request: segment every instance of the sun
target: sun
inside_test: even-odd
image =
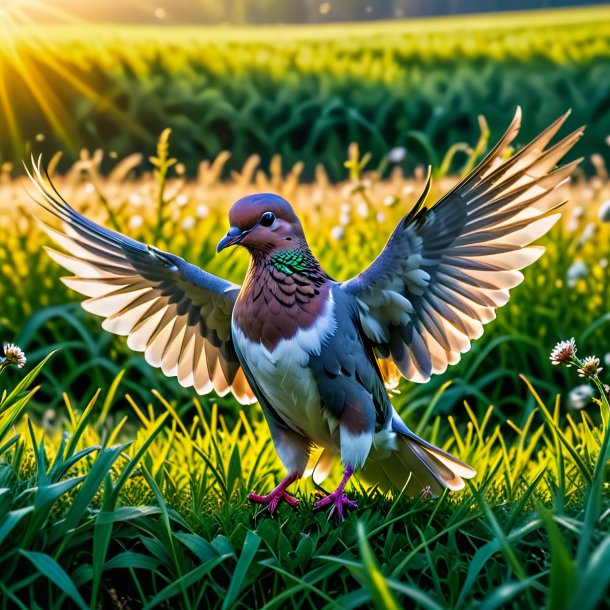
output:
[[[81,147],[80,128],[75,122],[70,109],[65,107],[57,88],[72,90],[76,96],[92,100],[126,130],[133,131],[137,129],[122,110],[106,100],[85,81],[83,77],[71,71],[62,59],[61,43],[64,35],[90,23],[43,0],[0,0],[0,96],[0,124],[3,128],[4,146],[0,148],[0,161],[5,147],[11,146],[13,159],[28,155],[34,141],[44,139],[45,134],[34,132],[32,125],[21,125],[17,119],[18,113],[13,110],[24,104],[34,107],[34,112],[61,142],[61,148],[72,154]],[[59,26],[67,32],[63,35],[51,35],[50,30],[55,26]]]

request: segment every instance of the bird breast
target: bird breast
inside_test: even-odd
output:
[[[310,356],[320,354],[325,342],[336,332],[335,304],[330,291],[321,312],[309,327],[297,329],[292,337],[280,339],[271,350],[261,342],[251,339],[233,317],[232,325],[233,337],[246,363],[264,396],[290,428],[323,447],[333,443],[333,438],[337,423],[331,422],[321,411],[318,387],[309,363]]]

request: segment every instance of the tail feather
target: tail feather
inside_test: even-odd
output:
[[[396,448],[388,454],[376,456],[373,451],[363,468],[362,476],[370,482],[379,482],[381,487],[385,487],[382,483],[389,482],[392,487],[411,496],[419,494],[424,488],[429,487],[432,495],[439,496],[445,488],[456,491],[465,487],[464,479],[474,478],[476,470],[448,453],[415,435],[396,415],[392,423],[392,428],[397,436]]]

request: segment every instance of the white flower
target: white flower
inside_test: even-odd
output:
[[[604,363],[606,366],[610,366],[610,352],[609,352],[605,354],[603,358]]]
[[[140,194],[135,192],[130,194],[128,200],[130,204],[136,207],[140,207],[140,206],[144,205],[144,200]]]
[[[351,220],[351,215],[348,213],[343,213],[343,211],[340,215],[339,220],[340,224],[345,226],[350,224]]]
[[[331,229],[331,230],[330,234],[332,239],[336,240],[338,241],[343,239],[345,234],[344,228],[341,226],[336,226]]]
[[[569,233],[573,233],[577,231],[579,227],[579,220],[575,218],[570,218],[566,224],[566,227]]]
[[[186,217],[185,217],[182,223],[183,228],[186,232],[187,231],[191,229],[195,226],[195,219],[189,216],[188,216]]]
[[[582,217],[584,213],[584,207],[580,206],[574,206],[572,209],[572,214],[573,218],[577,218],[577,219]]]
[[[4,351],[5,357],[4,362],[7,364],[11,364],[15,365],[19,368],[22,368],[26,363],[26,357],[23,351],[17,346],[11,343],[12,344],[4,344]]]
[[[389,151],[387,156],[388,160],[392,163],[399,163],[403,161],[406,156],[407,152],[406,147],[395,147]]]
[[[364,219],[368,218],[369,214],[369,208],[366,202],[362,202],[358,204],[357,209],[357,213]]]
[[[593,198],[594,194],[595,194],[593,189],[592,188],[587,186],[587,187],[582,188],[580,192],[580,198],[589,199]]]
[[[567,400],[567,404],[568,408],[578,410],[582,409],[589,405],[594,394],[593,388],[587,384],[583,384],[576,387],[568,393]]]
[[[55,421],[56,417],[56,413],[54,409],[50,408],[44,411],[41,423],[43,428],[47,431],[52,431]]]
[[[175,202],[178,207],[183,207],[187,204],[189,200],[188,196],[181,194],[176,198]]]
[[[93,184],[90,182],[88,182],[85,186],[85,192],[89,194],[91,194],[95,192],[95,188]]]
[[[610,222],[610,200],[602,203],[598,211],[598,216],[601,222]]]
[[[196,217],[199,219],[205,219],[209,214],[209,207],[204,204],[199,204],[196,209]]]
[[[569,286],[574,286],[578,280],[583,279],[588,275],[589,270],[587,265],[582,261],[575,261],[569,268],[567,272],[567,278]]]
[[[595,234],[597,230],[597,224],[591,222],[586,225],[584,229],[578,244],[582,245],[591,239]]]
[[[598,357],[592,356],[586,356],[582,361],[580,366],[577,370],[580,377],[590,378],[595,376],[603,370],[600,366],[600,361]]]
[[[384,213],[382,212],[378,212],[376,217],[378,222],[381,223],[382,223],[385,221],[386,217]]]
[[[391,195],[389,195],[384,198],[384,203],[387,207],[391,207],[396,204],[399,200],[395,197]]]
[[[135,215],[130,218],[129,223],[129,227],[132,229],[136,229],[140,228],[143,224],[143,220],[142,216],[138,215]]]
[[[567,366],[571,366],[571,359],[575,356],[577,349],[574,338],[558,342],[551,352],[550,355],[550,359],[553,365],[557,365],[566,364]]]

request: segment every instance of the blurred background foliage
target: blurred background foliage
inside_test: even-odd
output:
[[[507,15],[500,20],[485,16],[418,22],[403,21],[305,27],[230,28],[47,26],[41,31],[17,30],[8,50],[0,54],[5,94],[0,96],[0,116],[6,135],[0,143],[0,159],[16,164],[28,150],[48,153],[64,150],[63,171],[78,157],[79,149],[100,147],[121,157],[132,152],[151,149],[157,134],[165,127],[172,127],[174,152],[192,176],[200,160],[214,158],[226,149],[231,151],[223,176],[242,167],[249,156],[257,153],[266,167],[274,154],[281,154],[286,168],[302,162],[304,179],[312,180],[317,164],[322,164],[333,181],[344,177],[343,161],[348,144],[357,141],[377,166],[394,147],[406,148],[405,168],[411,170],[418,164],[438,165],[443,152],[458,142],[474,142],[478,136],[477,114],[484,115],[495,134],[501,130],[519,103],[524,109],[523,141],[528,140],[546,126],[549,118],[572,108],[574,122],[590,127],[574,152],[579,155],[601,154],[607,162],[610,158],[607,140],[610,128],[610,22],[601,8],[547,13],[543,21],[532,14]]]
[[[175,253],[213,273],[241,284],[247,267],[248,253],[239,250],[218,256],[214,247],[227,230],[227,211],[232,203],[246,192],[278,192],[292,202],[302,220],[312,249],[330,275],[341,281],[357,275],[378,253],[396,224],[417,199],[424,186],[424,167],[417,166],[414,177],[406,176],[399,160],[386,159],[384,172],[367,168],[371,157],[352,144],[348,152],[349,179],[334,184],[320,165],[313,182],[301,182],[302,163],[289,167],[276,155],[268,168],[262,167],[260,157],[252,155],[239,171],[232,170],[229,179],[222,180],[229,153],[199,164],[194,181],[187,177],[182,163],[174,165],[162,186],[149,163],[138,153],[121,160],[111,159],[111,171],[103,173],[104,152],[87,153],[63,176],[55,171],[58,154],[50,162],[54,183],[63,197],[89,217],[147,243]],[[495,405],[494,417],[501,421],[511,417],[521,426],[536,405],[517,375],[523,371],[550,395],[569,392],[575,383],[566,381],[566,372],[550,365],[548,351],[559,339],[577,335],[583,348],[610,360],[607,337],[610,320],[610,281],[607,271],[610,254],[610,191],[605,164],[599,155],[593,159],[597,174],[588,178],[582,171],[559,191],[559,198],[569,200],[561,222],[540,242],[548,247],[545,256],[524,272],[525,281],[511,292],[511,299],[459,363],[425,385],[402,382],[393,402],[408,421],[415,423],[427,407],[437,414],[449,414],[468,398],[477,415],[482,417],[490,403]],[[1,178],[5,214],[0,213],[0,226],[5,236],[0,247],[0,267],[5,275],[1,288],[0,336],[17,343],[35,360],[57,347],[64,347],[44,370],[47,381],[30,407],[41,414],[62,404],[64,391],[74,399],[110,385],[122,369],[127,369],[120,386],[143,401],[149,400],[151,387],[185,401],[194,391],[182,389],[174,378],[169,380],[126,347],[125,341],[101,330],[99,321],[79,308],[80,297],[65,287],[58,278],[67,274],[43,252],[49,240],[31,215],[53,222],[27,195],[28,181],[5,172]],[[455,184],[457,177],[443,174],[456,151],[453,147],[438,164],[429,201],[437,200]],[[461,143],[464,173],[488,145],[489,134],[482,119],[478,143]],[[213,395],[201,398],[205,404],[219,403],[235,416],[240,407],[229,397],[221,399]],[[118,392],[113,410],[129,410],[122,392]],[[432,399],[446,381],[453,382],[437,401]],[[246,411],[253,416],[259,412],[254,406]],[[169,143],[172,156],[175,137]]]

